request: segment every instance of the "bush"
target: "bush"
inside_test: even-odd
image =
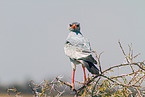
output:
[[[119,45],[125,57],[126,61],[126,63],[122,63],[114,66],[112,66],[104,70],[102,70],[100,58],[101,54],[97,55],[96,51],[94,50],[98,62],[100,73],[99,75],[88,76],[86,85],[83,83],[77,81],[78,89],[75,89],[73,90],[75,96],[79,96],[96,97],[103,97],[107,96],[116,97],[141,97],[145,96],[145,86],[143,86],[143,83],[145,79],[145,66],[144,61],[140,62],[133,62],[134,59],[140,55],[140,53],[134,56],[133,54],[133,50],[131,45],[129,45],[129,54],[127,55],[124,50],[119,40]],[[35,97],[48,96],[56,96],[58,97],[64,95],[65,93],[69,93],[73,91],[72,90],[70,92],[68,88],[72,89],[72,88],[71,84],[67,82],[62,80],[63,78],[62,76],[58,76],[54,80],[48,81],[50,80],[45,81],[45,80],[40,83],[41,84],[36,84],[32,81],[29,82],[29,85],[33,92],[35,96]],[[126,74],[120,74],[116,76],[109,76],[109,73],[112,72],[114,73],[115,70],[127,68],[128,67],[129,67],[131,71],[130,73]]]

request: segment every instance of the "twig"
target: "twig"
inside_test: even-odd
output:
[[[145,79],[145,75],[144,75],[138,79],[133,85],[134,85],[139,82],[142,78]]]
[[[139,86],[133,85],[127,85],[118,83],[110,78],[104,75],[100,75],[105,78],[106,78],[116,84],[124,87],[131,87],[132,86],[137,87]]]
[[[102,71],[100,59],[101,54],[103,54],[103,52],[100,53],[98,58],[97,53],[93,48],[93,50],[95,53],[96,58],[97,58],[100,71],[102,74]]]
[[[139,84],[140,87],[142,83],[145,79],[145,77],[144,77]]]
[[[29,86],[33,92],[35,97],[36,97],[36,90],[33,89],[32,85],[32,81],[33,80],[29,81],[28,85],[29,83]]]
[[[134,87],[137,91],[140,97],[142,97],[140,91],[139,92],[138,87]]]
[[[129,82],[128,85],[131,84],[132,80],[133,82],[136,76],[139,71],[140,71],[140,67],[137,73],[136,71],[135,73],[134,71],[134,76],[132,78]]]
[[[101,78],[100,76],[99,78],[96,82],[93,88],[92,93],[92,97],[93,97],[93,94],[96,86]]]
[[[93,78],[86,83],[88,84],[84,85],[80,88],[77,90],[77,94],[78,93],[86,87],[86,85],[88,86],[92,81],[95,81],[93,80],[100,76],[102,75],[99,75],[101,74],[97,75]]]
[[[111,79],[118,78],[126,76],[132,75],[139,72],[141,70],[139,69],[138,71],[130,73],[130,74],[118,75],[119,76],[110,77]]]
[[[140,53],[139,53],[133,57],[131,58],[136,58],[138,56],[142,54]]]
[[[120,64],[121,65],[116,65],[109,68],[103,71],[102,74],[105,72],[117,67],[125,66],[129,65],[131,64]],[[136,63],[130,63],[132,64],[131,65],[135,65],[139,67],[140,69],[145,70],[145,68],[141,67],[138,63],[140,62]]]
[[[130,63],[127,57],[127,55],[126,55],[124,50],[122,46],[120,41],[118,41],[120,47],[128,63]],[[130,66],[132,70],[133,73],[134,71],[134,70],[132,66],[131,67],[131,63]]]
[[[120,40],[118,40],[119,45],[126,59],[128,63],[130,63],[127,57],[127,55],[126,55],[124,50],[121,44]]]
[[[132,65],[136,65],[137,66],[141,69],[145,71],[145,67],[142,66],[142,67],[137,63],[141,63],[143,62],[138,62],[136,63],[132,63]]]
[[[65,82],[56,77],[56,81],[57,80],[64,84],[65,85],[69,86],[71,88],[73,87],[68,83]]]

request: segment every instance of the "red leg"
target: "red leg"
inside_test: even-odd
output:
[[[75,69],[73,69],[73,73],[72,84],[72,89],[74,89],[74,81],[75,73]]]
[[[82,65],[84,73],[84,79],[85,81],[84,82],[86,83],[86,78],[85,67],[86,66]]]

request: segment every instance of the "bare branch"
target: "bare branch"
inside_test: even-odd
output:
[[[122,46],[120,41],[118,41],[120,47],[128,63],[130,63],[126,54],[125,53],[125,52]],[[133,73],[134,71],[134,70],[132,66],[130,64],[130,66],[132,70]]]
[[[110,77],[111,79],[118,78],[126,76],[132,75],[139,72],[141,70],[139,69],[138,71],[130,73],[130,74],[118,75],[119,76]]]
[[[98,61],[99,69],[102,74],[101,62],[100,61],[100,57],[103,53],[102,51],[99,55],[99,58],[97,54],[97,53],[93,48],[93,50],[95,53],[95,55]]]

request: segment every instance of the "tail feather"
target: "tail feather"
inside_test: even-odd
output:
[[[99,70],[92,62],[88,61],[83,61],[84,66],[88,69],[88,71],[92,73],[93,74],[99,74]]]

